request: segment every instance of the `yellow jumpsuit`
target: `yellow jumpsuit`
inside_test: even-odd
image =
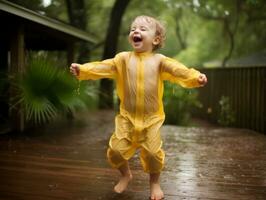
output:
[[[121,52],[113,58],[98,62],[93,62],[80,65],[80,72],[78,76],[78,80],[94,80],[102,78],[110,78],[115,80],[117,89],[118,96],[120,100],[120,111],[115,120],[115,130],[110,139],[107,154],[108,160],[113,167],[118,168],[122,165],[134,155],[136,149],[140,148],[140,158],[144,171],[150,173],[158,173],[163,169],[165,155],[162,149],[162,142],[159,130],[163,123],[165,118],[162,99],[163,95],[163,81],[166,80],[179,84],[184,87],[196,87],[200,86],[198,82],[199,72],[193,69],[189,69],[177,61],[159,54],[149,53]]]

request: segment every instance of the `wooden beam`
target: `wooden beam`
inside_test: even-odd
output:
[[[10,41],[10,51],[11,55],[10,60],[9,73],[11,76],[11,80],[18,77],[19,76],[21,76],[23,71],[24,71],[25,61],[25,48],[24,37],[25,39],[24,32],[24,26],[21,24],[17,24],[19,25],[14,26],[14,30]],[[12,106],[10,108],[9,112],[12,124],[12,129],[16,131],[22,132],[24,129],[24,118],[22,106],[19,104],[15,105],[17,100],[16,98],[18,94],[17,89],[13,86],[11,84],[10,91],[10,102]]]

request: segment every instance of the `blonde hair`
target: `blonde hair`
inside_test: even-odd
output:
[[[139,20],[140,19],[144,20],[149,23],[153,23],[155,25],[156,29],[155,35],[159,38],[159,43],[153,47],[153,50],[156,50],[164,46],[164,42],[166,38],[165,34],[166,32],[164,25],[158,20],[150,16],[142,15],[141,16],[137,16],[133,21]]]

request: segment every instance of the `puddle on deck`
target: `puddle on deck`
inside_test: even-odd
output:
[[[105,156],[109,138],[113,130],[114,113],[110,111],[100,111],[87,114],[71,122],[54,125],[16,136],[0,135],[0,199],[50,200],[56,199],[93,200],[144,200],[149,198],[149,188],[148,175],[143,172],[137,154],[129,161],[134,177],[126,192],[120,195],[113,193],[112,189],[118,178],[118,172],[110,168]],[[190,200],[199,199],[266,200],[266,136],[255,132],[241,129],[211,127],[203,128],[195,127],[187,128],[167,125],[162,128],[162,135],[164,142],[164,149],[166,153],[166,165],[161,177],[161,184],[165,194],[165,199],[170,200],[186,199]]]

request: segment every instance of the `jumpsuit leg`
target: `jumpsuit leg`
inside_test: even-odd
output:
[[[115,168],[118,168],[122,166],[128,160],[133,156],[136,150],[136,148],[132,145],[130,141],[126,139],[119,139],[114,135],[113,135],[110,140],[109,143],[109,147],[107,151],[107,158],[111,166]]]
[[[145,172],[150,173],[160,173],[164,166],[165,153],[162,149],[162,141],[160,131],[159,131],[164,119],[161,119],[149,126],[146,130],[146,138],[145,142],[141,144],[141,147],[140,158],[142,166]]]
[[[136,146],[132,143],[130,138],[129,137],[133,127],[130,121],[125,117],[121,115],[117,115],[115,121],[115,127],[116,125],[115,131],[111,137],[109,141],[109,147],[107,151],[107,158],[112,167],[117,168],[118,168],[124,164],[128,160],[133,156],[136,150]]]
[[[164,162],[165,154],[163,150],[161,149],[157,150],[159,151],[154,152],[150,150],[148,150],[144,148],[141,149],[140,157],[141,163],[144,171],[151,174],[160,173],[164,166]]]

